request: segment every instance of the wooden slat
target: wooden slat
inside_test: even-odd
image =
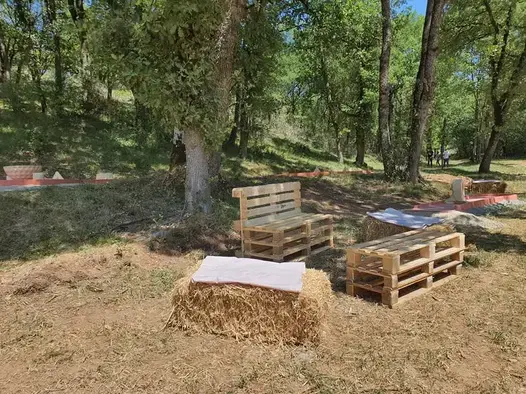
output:
[[[253,218],[259,216],[274,214],[298,208],[296,203],[293,200],[292,202],[288,202],[277,204],[270,205],[268,206],[251,209],[247,210],[247,219]]]
[[[310,243],[311,246],[319,244],[327,241],[330,240],[331,236],[329,235],[326,236],[311,238]]]
[[[382,241],[382,239],[378,240],[379,242],[374,245],[363,248],[357,248],[356,245],[351,246],[351,248],[363,254],[371,254],[380,256],[388,253],[382,252],[378,253],[375,251],[385,248],[387,248],[392,245],[400,245],[411,240],[416,239],[420,236],[420,231],[416,233],[410,232],[402,234],[407,234],[409,235],[399,237],[395,239],[391,239],[387,241]]]
[[[403,249],[402,246],[421,244],[425,242],[443,242],[455,238],[457,233],[444,234],[444,232],[424,230],[415,230],[376,240],[370,241],[365,243],[352,245],[351,249],[356,250],[364,254],[374,254],[376,255],[389,254],[398,249]],[[421,247],[416,248],[411,250],[416,250]]]
[[[273,246],[276,244],[273,242],[273,238],[274,237],[271,236],[267,237],[263,238],[265,239],[259,239],[255,240],[245,239],[245,243],[255,244],[259,245],[268,246]],[[280,241],[280,244],[285,244],[289,242],[295,241],[306,237],[306,233],[300,233],[294,235],[283,238],[284,239]]]
[[[272,194],[267,197],[260,197],[247,200],[247,205],[246,203],[247,208],[252,208],[265,205],[278,203],[293,200],[301,200],[299,191],[294,191],[281,194]]]
[[[443,250],[442,250],[435,253],[435,255],[434,260],[438,260],[455,254],[464,250],[461,248],[448,248]]]
[[[462,263],[461,262],[457,260],[456,260],[437,266],[435,266],[433,271],[433,275],[435,275],[448,269],[458,265]]]
[[[381,286],[376,286],[368,284],[356,282],[353,282],[352,285],[359,288],[371,291],[377,293],[382,293],[383,291],[383,287]]]
[[[303,223],[309,222],[314,223],[312,222],[317,222],[328,219],[331,217],[330,215],[316,214],[303,213],[296,218],[303,221]],[[285,229],[292,225],[292,227],[296,225],[295,217],[288,219],[285,223],[285,221],[281,222],[277,222],[270,225],[269,228],[276,229]]]
[[[236,188],[232,189],[232,196],[237,198],[246,197],[253,197],[262,195],[280,193],[292,191],[296,190],[300,190],[301,186],[300,182],[291,182],[287,183],[284,183],[256,186]]]
[[[403,247],[426,243],[427,244],[434,241],[435,238],[443,233],[428,231],[425,232],[420,234],[413,235],[399,240],[391,241],[377,246],[367,249],[374,252],[391,253],[390,252],[402,249]]]
[[[395,240],[406,237],[410,235],[416,234],[422,232],[422,230],[414,230],[403,233],[396,234],[391,236],[379,239],[366,242],[352,245],[351,248],[356,250],[361,249],[370,248],[368,247],[372,246],[386,242],[386,241]]]
[[[404,303],[420,296],[430,291],[430,289],[426,288],[420,288],[418,289],[400,297],[399,297],[397,302],[388,306],[391,308],[399,306]]]
[[[420,273],[416,275],[398,281],[398,284],[397,289],[402,289],[410,285],[418,282],[423,279],[427,278],[430,274],[423,272],[425,273]]]
[[[301,214],[300,209],[296,208],[294,210],[276,214],[248,220],[244,221],[244,227],[251,230],[254,230],[270,232],[280,231],[269,228],[269,224],[282,220],[290,218],[295,217]]]
[[[307,244],[299,244],[299,245],[292,247],[291,247],[284,249],[283,254],[283,256],[287,256],[288,255],[293,254],[300,251],[308,248],[310,246]]]
[[[426,234],[414,235],[408,238],[410,239],[401,239],[400,242],[392,241],[385,245],[381,245],[373,250],[367,250],[367,254],[384,255],[399,255],[427,247],[430,243],[434,243],[434,241],[437,237],[444,233],[436,232],[432,232],[430,231]]]
[[[434,258],[431,259],[427,258],[418,258],[416,259],[400,265],[400,267],[399,274],[404,273],[411,270],[415,268],[417,268],[430,262],[434,260]]]

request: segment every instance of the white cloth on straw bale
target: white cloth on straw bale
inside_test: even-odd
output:
[[[419,216],[407,214],[395,209],[389,208],[384,211],[372,212],[368,212],[367,215],[383,222],[397,225],[414,229],[418,229],[425,228],[434,224],[437,224],[443,221],[442,219],[431,217]]]
[[[302,288],[302,276],[306,272],[305,263],[301,262],[277,263],[254,259],[245,258],[227,257],[209,256],[204,259],[199,268],[191,277],[194,282],[218,284],[241,284],[267,288],[285,291],[300,292]]]

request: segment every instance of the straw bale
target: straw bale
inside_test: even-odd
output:
[[[367,216],[363,221],[361,227],[361,232],[359,238],[359,242],[365,242],[378,239],[405,232],[414,230],[415,229],[384,222],[369,216]],[[426,229],[431,231],[454,232],[455,230],[451,225],[438,224],[427,227]]]
[[[479,194],[500,193],[506,193],[507,184],[504,182],[497,182],[493,183],[489,182],[487,183],[473,183],[471,186],[469,191],[474,194]]]
[[[324,324],[325,316],[332,293],[330,283],[325,274],[320,271],[308,269],[303,276],[303,287],[301,293],[296,293],[258,287],[233,284],[208,284],[192,282],[190,275],[177,281],[173,292],[172,301],[174,309],[169,325],[193,332],[204,332],[235,337],[237,339],[247,338],[262,342],[276,342],[297,344],[308,343],[318,343]]]

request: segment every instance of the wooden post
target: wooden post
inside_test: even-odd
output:
[[[396,274],[399,272],[400,268],[400,256],[391,256],[387,255],[389,256],[385,256],[382,258],[383,266],[383,272],[387,274]]]

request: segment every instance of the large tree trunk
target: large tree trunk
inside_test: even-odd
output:
[[[408,154],[407,179],[413,183],[417,183],[419,179],[419,169],[422,146],[422,140],[427,127],[434,97],[435,83],[435,61],[438,55],[439,48],[438,45],[439,32],[443,14],[444,0],[428,0],[427,8],[422,39],[422,46],[420,64],[415,85],[413,99],[411,127],[410,132],[411,140]]]
[[[382,44],[380,60],[379,89],[379,141],[384,170],[384,175],[386,179],[391,180],[395,177],[395,166],[394,155],[392,151],[390,124],[390,99],[389,74],[391,43],[391,9],[390,0],[381,0],[382,12]]]
[[[502,129],[505,119],[505,114],[504,112],[506,107],[506,103],[500,103],[498,100],[493,102],[493,116],[494,120],[493,123],[490,137],[482,159],[479,168],[479,173],[489,173],[492,159],[493,158],[499,142]]]
[[[4,39],[5,38],[0,36],[0,82],[6,82],[10,80],[11,70],[11,65],[10,61],[11,57],[9,46]]]
[[[216,47],[213,60],[216,65],[216,90],[219,94],[218,120],[217,125],[218,131],[224,129],[228,121],[232,80],[236,47],[238,40],[238,32],[240,24],[246,13],[246,2],[242,0],[222,0],[225,8],[223,20],[219,28]],[[219,174],[221,156],[219,152],[207,152],[204,138],[199,129],[192,129],[185,132],[185,141],[187,162],[186,183],[186,190],[185,194],[187,209],[192,212],[197,211],[209,212],[211,208],[210,188],[209,177]]]
[[[184,144],[186,148],[186,177],[185,200],[187,209],[191,212],[195,212],[199,211],[205,213],[209,213],[211,209],[211,199],[209,177],[209,153],[207,152],[204,138],[198,130],[189,130],[184,133]]]

